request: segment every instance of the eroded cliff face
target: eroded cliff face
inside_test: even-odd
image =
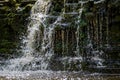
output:
[[[55,52],[55,58],[60,57],[66,57],[77,56],[76,52],[77,42],[78,33],[76,33],[78,25],[80,26],[79,35],[79,43],[78,41],[79,47],[79,54],[83,56],[85,59],[83,60],[89,62],[87,63],[82,62],[84,66],[90,66],[94,67],[97,65],[95,60],[93,59],[97,58],[95,56],[99,57],[99,58],[103,59],[102,65],[105,65],[114,64],[109,67],[117,67],[119,66],[118,61],[119,63],[120,53],[120,45],[119,47],[120,40],[119,33],[120,35],[119,29],[120,31],[120,26],[119,28],[120,23],[119,14],[120,14],[119,9],[120,11],[120,4],[119,0],[111,1],[113,0],[109,0],[101,1],[103,0],[89,1],[85,0],[87,1],[83,4],[83,10],[82,15],[80,19],[79,18],[80,22],[81,23],[77,24],[74,22],[78,19],[79,15],[75,13],[78,12],[81,7],[81,4],[77,4],[81,2],[77,1],[69,0],[65,0],[63,4],[64,7],[58,9],[64,12],[60,14],[63,14],[64,19],[61,21],[62,25],[58,25],[56,28],[55,35],[55,44],[54,42],[55,48],[54,46]],[[77,63],[74,63],[73,64],[73,69],[79,69],[74,66],[77,64]],[[56,1],[57,3],[60,1]],[[69,26],[69,22],[71,23]],[[52,64],[54,65],[53,62]],[[72,11],[73,13],[71,13]],[[68,65],[69,67],[69,64]],[[91,64],[93,65],[90,65]],[[72,71],[72,68],[71,69]]]
[[[90,32],[90,36],[94,45],[97,45],[94,47],[98,48],[96,47],[111,47],[109,46],[113,47],[111,46],[115,47],[115,45],[118,49],[119,45],[119,39],[120,39],[118,35],[120,34],[119,32],[118,32],[120,28],[119,27],[120,23],[119,25],[119,13],[120,15],[119,9],[120,9],[119,7],[120,5],[118,0],[114,1],[110,0],[109,1],[105,0],[105,1],[101,3],[97,3],[97,4],[91,1],[87,4],[85,5],[85,9],[86,9],[84,13],[83,14],[83,20],[84,18],[87,23],[87,26],[86,27],[90,26],[89,27]],[[107,44],[109,45],[106,45]]]
[[[117,67],[120,65],[116,63],[120,62],[119,61],[120,55],[119,51],[120,53],[120,45],[119,47],[120,40],[119,33],[120,35],[119,29],[120,31],[120,26],[119,28],[120,22],[119,24],[120,20],[119,17],[120,11],[119,13],[120,7],[119,9],[120,3],[118,0],[113,1],[111,0],[105,0],[104,2],[96,4],[92,2],[92,1],[87,4],[86,7],[87,10],[84,15],[86,16],[82,18],[87,22],[87,24],[86,28],[89,27],[87,30],[88,30],[90,35],[89,39],[91,40],[92,46],[87,47],[85,50],[91,50],[87,52],[86,53],[85,57],[86,55],[90,56],[94,56],[92,55],[97,54],[99,53],[97,52],[93,52],[94,54],[87,54],[88,53],[93,53],[91,52],[92,50],[99,51],[100,54],[99,57],[104,58],[105,61],[102,63],[106,65],[113,64],[108,67]],[[91,59],[90,61],[92,62]],[[89,62],[88,63],[89,65]]]
[[[83,11],[80,19],[79,16],[79,9],[81,8],[81,4],[79,0],[51,0],[51,4],[50,8],[47,13],[50,15],[58,16],[60,15],[64,18],[60,21],[61,25],[56,25],[55,31],[54,48],[55,54],[54,58],[56,58],[64,56],[78,56],[74,53],[76,53],[76,48],[79,48],[79,53],[84,57],[86,57],[85,61],[88,61],[88,63],[82,65],[89,65],[89,58],[94,56],[93,51],[96,55],[97,54],[96,50],[99,53],[103,53],[103,54],[98,56],[103,58],[107,61],[108,60],[118,60],[120,57],[120,36],[119,38],[120,32],[120,1],[118,0],[106,0],[101,2],[101,0],[94,0],[89,1],[85,0],[87,2],[83,4]],[[1,7],[0,12],[1,16],[0,23],[0,49],[1,57],[3,54],[3,56],[7,54],[8,55],[4,57],[12,56],[10,55],[13,54],[18,55],[16,54],[18,53],[14,52],[19,43],[19,38],[22,33],[25,33],[26,29],[26,25],[28,22],[28,20],[26,20],[30,13],[30,10],[34,1],[23,2],[16,0],[12,1],[7,2],[3,3],[6,5],[2,6]],[[49,24],[54,22],[54,19],[48,19]],[[78,25],[79,27],[80,25],[79,33],[76,33]],[[80,23],[75,24],[77,20],[80,20]],[[79,43],[79,46],[75,45]],[[80,37],[77,39],[78,35]],[[107,63],[108,62],[104,63],[107,64]],[[51,64],[55,65],[52,63],[51,63]],[[72,13],[69,12],[74,12]]]
[[[4,58],[13,57],[13,53],[14,54],[18,55],[16,51],[16,49],[17,49],[20,42],[20,37],[26,30],[26,26],[28,22],[28,18],[30,13],[31,8],[35,2],[35,0],[33,1],[26,1],[22,0],[24,1],[18,0],[1,0],[0,3],[0,54],[2,59],[2,57]]]

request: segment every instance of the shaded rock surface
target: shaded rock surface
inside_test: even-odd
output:
[[[96,63],[98,63],[99,62],[93,60],[95,59],[94,55],[100,54],[99,57],[103,59],[105,59],[104,60],[103,64],[109,68],[109,66],[113,68],[117,68],[118,69],[120,65],[120,35],[120,1],[118,0],[106,0],[102,2],[100,1],[102,0],[89,0],[91,1],[84,0],[88,2],[83,4],[84,7],[81,19],[81,23],[79,24],[80,28],[80,34],[78,34],[80,37],[79,41],[79,45],[80,53],[84,59],[83,63],[81,64],[85,67],[83,67],[85,70],[89,68],[98,68]],[[81,6],[81,4],[79,0],[66,0],[65,4],[64,1],[58,0],[51,0],[52,4],[52,5],[48,13],[51,15],[57,16],[62,14],[60,13],[64,14],[61,22],[57,26],[55,32],[55,37],[54,48],[55,54],[50,64],[53,66],[50,66],[51,69],[56,70],[62,69],[63,71],[63,67],[61,68],[60,69],[59,65],[63,65],[60,61],[61,59],[66,62],[70,59],[76,58],[77,55],[75,54],[76,44],[77,44],[76,39],[76,31],[77,29],[75,21],[79,15],[78,16],[78,12]],[[26,26],[29,20],[26,20],[30,13],[31,8],[35,2],[31,0],[27,1],[15,0],[10,0],[6,1],[2,0],[0,2],[0,55],[4,58],[11,58],[18,55],[17,49],[19,49],[19,45],[18,47],[20,41],[19,37],[23,34],[25,33],[27,27]],[[76,63],[71,60],[70,64],[68,63],[64,69],[73,70],[80,70],[78,69],[80,68],[75,66],[80,64],[82,63],[80,61],[76,59]],[[48,19],[48,23],[50,23],[54,22],[54,19]],[[70,69],[67,68],[71,65]],[[64,58],[67,56],[69,58]],[[55,64],[59,63],[58,64],[58,65]]]

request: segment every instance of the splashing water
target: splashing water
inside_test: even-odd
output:
[[[53,48],[53,38],[54,26],[52,25],[50,26],[46,24],[46,18],[50,16],[46,15],[48,14],[49,6],[50,8],[51,4],[50,0],[46,1],[42,0],[38,0],[33,7],[31,11],[31,17],[30,15],[31,20],[28,26],[27,36],[23,41],[24,46],[22,46],[22,50],[23,56],[19,58],[13,59],[9,61],[9,65],[8,66],[7,65],[5,69],[7,68],[9,70],[13,70],[11,71],[17,70],[15,71],[28,70],[35,69],[39,67],[39,69],[44,70],[42,69],[47,69],[48,65],[48,63],[51,57],[54,53]],[[42,31],[41,29],[40,31],[41,25],[44,28],[43,35],[41,35]],[[37,50],[37,48],[40,48],[40,51]],[[36,65],[38,64],[39,66]],[[40,44],[41,43],[43,44]],[[46,59],[48,60],[45,60]],[[40,63],[37,63],[38,62]]]
[[[64,2],[64,12],[62,12],[60,16],[49,15],[50,7],[51,9],[52,4],[51,0],[38,0],[32,8],[30,18],[31,20],[29,24],[28,25],[27,36],[23,39],[22,44],[23,42],[23,46],[21,46],[23,55],[22,56],[22,57],[17,58],[7,61],[7,66],[4,67],[3,70],[17,71],[28,70],[47,70],[51,68],[49,68],[50,64],[49,64],[51,60],[54,55],[54,42],[55,28],[58,24],[62,26],[68,26],[67,24],[71,23],[70,22],[66,23],[60,23],[62,20],[65,15],[77,15],[78,17],[78,21],[74,21],[78,23],[78,24],[76,32],[76,49],[75,54],[78,56],[74,57],[71,57],[70,59],[76,60],[76,57],[79,59],[79,62],[82,62],[82,57],[80,51],[80,25],[79,25],[81,21],[80,21],[81,19],[83,8],[84,3],[86,3],[89,1],[78,1],[77,3],[73,1],[73,3],[69,3],[65,1]],[[71,7],[76,8],[78,4],[81,4],[79,11],[75,11],[75,9],[71,10],[73,11],[66,12],[66,6],[70,6]],[[66,47],[64,41],[64,35],[63,33],[62,40],[62,45],[63,50],[62,54],[64,54],[65,48]],[[55,18],[55,20],[51,23],[50,23],[47,21],[51,18]],[[67,38],[67,46],[68,44],[68,36]],[[67,55],[68,53],[68,45],[67,47]],[[63,62],[64,65],[67,65],[65,64],[67,63]],[[67,33],[67,37],[68,35],[70,33]],[[94,59],[96,58],[92,58],[90,59]],[[72,61],[71,60],[67,60],[70,61]],[[64,16],[62,16],[63,14]],[[81,68],[80,66],[79,68]],[[89,34],[88,35],[89,37]],[[69,56],[68,58],[69,59]]]
[[[28,25],[27,36],[23,38],[22,43],[22,47],[21,45],[22,51],[22,56],[14,59],[9,59],[11,60],[7,61],[6,62],[7,65],[3,66],[2,69],[2,70],[7,73],[1,74],[4,76],[12,77],[13,78],[19,75],[19,77],[24,78],[25,76],[28,77],[32,76],[37,77],[34,75],[38,75],[38,79],[46,76],[46,73],[48,78],[50,77],[54,77],[54,75],[55,75],[56,79],[65,80],[69,79],[69,76],[68,77],[68,78],[62,74],[62,71],[54,73],[54,71],[52,71],[50,67],[51,65],[50,63],[54,57],[55,53],[54,51],[55,31],[56,26],[58,25],[66,27],[72,24],[70,22],[66,23],[62,23],[62,20],[65,15],[73,15],[71,16],[77,15],[77,20],[73,23],[77,23],[77,25],[75,33],[76,42],[75,49],[75,55],[77,55],[73,57],[69,56],[62,56],[62,58],[59,58],[60,62],[66,67],[67,65],[67,69],[63,69],[65,70],[63,72],[66,71],[65,74],[69,74],[66,70],[71,70],[70,69],[72,65],[78,66],[76,67],[81,69],[77,72],[73,72],[75,73],[82,74],[78,72],[82,70],[82,64],[83,58],[81,54],[80,47],[80,26],[82,13],[84,8],[83,5],[89,1],[90,0],[86,1],[78,0],[78,3],[69,3],[65,2],[64,5],[65,3],[64,9],[66,5],[67,6],[77,7],[78,4],[81,4],[81,7],[77,10],[79,11],[73,11],[75,10],[68,12],[61,12],[59,16],[51,15],[49,13],[52,4],[51,0],[38,0],[32,8],[30,17],[31,21],[30,22]],[[104,61],[100,56],[104,53],[101,49],[101,51],[97,50],[95,51],[93,48],[92,39],[91,41],[90,30],[88,26],[87,29],[88,44],[87,47],[92,50],[92,53],[90,54],[95,54],[92,56],[87,56],[90,57],[91,61],[95,62],[95,60],[98,67],[99,67],[103,66],[102,62]],[[64,54],[66,49],[67,54],[69,54],[68,50],[69,46],[68,47],[69,37],[68,39],[69,32],[67,32],[67,39],[65,43],[65,32],[63,31],[61,35],[62,39],[62,53],[60,54]],[[77,80],[81,80],[82,78],[75,78],[74,77],[74,76],[70,78],[72,80],[76,79]],[[55,18],[55,19],[52,23],[47,20],[52,19],[50,18]],[[102,2],[103,0],[98,1],[100,2],[93,2],[96,4]],[[82,79],[87,80],[88,80],[88,78],[84,78]],[[91,51],[88,50],[88,55]],[[10,76],[10,72],[12,72],[12,75]],[[101,39],[102,37],[102,32],[99,33],[101,33]],[[58,78],[61,77],[61,74],[63,78]],[[40,78],[40,75],[44,75],[42,76]],[[70,77],[72,74],[71,72]],[[102,27],[101,30],[102,31]],[[67,47],[66,45],[67,43]],[[79,66],[78,64],[79,62]],[[57,77],[58,76],[60,77]]]

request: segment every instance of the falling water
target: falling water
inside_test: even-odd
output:
[[[87,46],[87,51],[86,49],[87,53],[86,59],[87,58],[89,63],[90,63],[89,67],[92,68],[101,68],[106,66],[103,64],[104,62],[103,56],[104,52],[101,48],[103,47],[102,42],[102,36],[103,38],[102,34],[103,36],[102,29],[102,24],[101,15],[103,15],[99,13],[97,17],[96,24],[97,22],[97,25],[95,29],[95,31],[93,29],[93,25],[89,25],[87,28],[87,43],[88,41]],[[104,0],[99,0],[101,1],[94,2],[94,4],[98,4],[102,2],[104,2]],[[93,24],[92,20],[91,22],[90,20],[89,24]],[[96,41],[93,40],[94,36],[96,40]],[[93,36],[94,32],[93,34],[93,30],[95,32],[95,36],[94,34]]]
[[[82,56],[80,52],[80,36],[81,38],[80,33],[80,27],[82,26],[79,25],[81,21],[81,19],[83,8],[83,2],[81,2],[81,9],[79,9],[79,14],[77,23],[78,23],[76,34],[76,39],[77,37],[76,41],[77,39],[76,43],[77,41],[76,52],[77,56],[78,56],[82,63]],[[82,68],[82,65],[81,66]]]
[[[7,68],[9,70],[13,70],[11,71],[18,70],[18,71],[25,70],[32,70],[30,69],[36,70],[34,69],[46,70],[48,68],[48,64],[50,59],[54,53],[53,48],[53,43],[54,39],[53,41],[54,28],[53,24],[51,25],[47,25],[46,22],[47,24],[46,20],[47,22],[47,17],[50,17],[46,14],[48,14],[49,9],[51,5],[51,4],[50,0],[46,1],[42,0],[38,0],[33,7],[31,11],[31,15],[30,18],[31,20],[29,24],[28,25],[27,37],[24,38],[22,42],[23,44],[23,46],[21,46],[22,50],[23,56],[19,58],[13,59],[9,61],[9,65],[8,66],[7,65],[5,69]],[[43,35],[41,35],[42,31],[40,28],[41,27],[43,27],[44,28],[43,33]],[[39,48],[39,50],[36,49]]]
[[[79,0],[76,2],[72,1],[72,3],[70,3],[65,0],[64,1],[64,7],[58,16],[57,16],[50,14],[50,9],[52,5],[52,0],[38,0],[32,8],[30,17],[30,21],[27,27],[28,27],[28,29],[26,35],[28,36],[23,36],[22,44],[21,49],[22,54],[20,57],[6,61],[7,66],[6,64],[2,67],[3,71],[13,71],[14,75],[20,74],[29,76],[30,75],[35,75],[34,77],[36,77],[36,75],[34,73],[35,70],[39,78],[40,74],[41,76],[40,72],[47,70],[47,72],[45,72],[42,74],[45,78],[45,74],[49,75],[53,77],[64,75],[63,73],[62,75],[62,70],[65,71],[69,71],[69,70],[73,71],[79,70],[78,73],[83,71],[82,69],[83,63],[82,65],[83,60],[83,56],[81,52],[81,47],[83,47],[81,43],[81,32],[82,32],[80,24],[82,19],[82,15],[84,8],[84,4],[88,3],[90,1],[88,0],[84,0],[86,1],[80,0]],[[103,31],[102,25],[99,25],[100,26],[96,26],[95,36],[96,40],[96,48],[95,48],[93,43],[94,43],[92,37],[93,39],[94,31],[91,35],[91,32],[93,28],[93,26],[88,26],[86,27],[87,39],[87,48],[86,52],[87,52],[84,60],[88,59],[90,63],[90,66],[94,67],[94,65],[91,64],[95,62],[95,67],[104,67],[103,64],[104,60],[101,58],[101,54],[102,56],[104,52],[101,49],[102,46],[103,48],[102,41],[103,36],[102,29]],[[60,46],[62,46],[61,51],[61,55],[56,57],[55,49],[55,30],[58,25],[63,29],[60,32],[60,37],[61,42]],[[73,53],[71,53],[75,55],[70,55],[71,50],[69,49],[70,47],[69,48],[70,39],[76,43],[72,43],[72,48],[74,45]],[[75,27],[77,29],[71,33],[70,30],[66,30],[65,31],[66,27],[70,27],[71,25]],[[106,33],[107,35],[106,39],[108,45],[108,38],[109,34],[108,27],[108,22],[106,27],[107,31]],[[55,72],[57,73],[52,72],[51,66],[52,66],[56,68],[59,68],[54,70],[60,70],[60,72]],[[94,4],[96,4],[100,3],[105,0],[101,0],[94,2]],[[65,19],[66,16],[70,18],[72,20],[69,20]],[[49,19],[53,19],[54,18],[55,19],[50,22],[49,23]],[[14,71],[21,71],[18,73],[14,73]],[[70,32],[72,35],[73,36],[69,37]],[[65,78],[62,80],[67,80],[66,75]],[[99,37],[101,41],[100,43],[99,41]],[[21,73],[22,71],[25,72],[25,73]],[[65,74],[68,74],[69,73],[65,72]],[[71,23],[73,22],[74,24],[72,25]],[[103,20],[98,20],[98,21],[102,21]],[[96,23],[98,24],[100,23],[98,22]],[[60,68],[64,68],[63,69],[59,69]],[[7,73],[3,74],[6,75],[6,74]],[[26,73],[28,73],[30,74],[26,74]],[[70,76],[72,74],[71,72]],[[71,78],[70,78],[71,80],[73,79]],[[66,9],[71,9],[69,10]],[[54,65],[51,64],[56,64]],[[77,11],[76,9],[77,7]]]
[[[60,15],[60,16],[49,15],[49,13],[51,6],[52,5],[51,0],[46,1],[42,0],[38,0],[33,7],[31,11],[31,14],[30,18],[31,20],[29,24],[28,25],[27,36],[23,39],[22,43],[23,45],[21,46],[23,55],[22,56],[22,57],[17,58],[7,61],[8,65],[3,69],[6,70],[16,71],[27,70],[46,70],[50,69],[50,62],[53,57],[54,59],[54,41],[55,29],[56,25],[64,26],[64,27],[69,26],[71,25],[67,25],[71,22],[63,23],[62,24],[62,20],[64,20],[64,16],[66,15],[70,15],[72,16],[77,15],[78,17],[76,21],[73,23],[77,23],[77,28],[75,33],[76,35],[76,48],[75,55],[77,56],[73,57],[65,56],[66,55],[65,54],[69,54],[69,45],[68,47],[69,41],[69,31],[64,31],[63,29],[61,34],[62,42],[62,53],[60,54],[64,54],[61,59],[60,59],[64,65],[64,70],[66,70],[65,66],[69,65],[69,67],[67,69],[69,70],[73,64],[77,64],[74,62],[78,61],[79,63],[79,67],[81,70],[82,66],[81,64],[82,60],[82,54],[80,50],[80,37],[81,39],[80,32],[80,27],[82,26],[78,25],[81,23],[81,18],[84,6],[83,8],[83,5],[88,2],[86,1],[82,1],[74,2],[70,3],[66,1],[64,1],[64,10]],[[88,35],[89,45],[88,43],[89,48],[93,48],[92,45],[89,32],[89,26],[88,29]],[[50,24],[48,20],[51,18],[55,18],[55,20],[51,23]],[[78,11],[74,11],[76,10],[74,9],[78,7],[78,4],[82,5],[80,6]],[[96,56],[94,53],[97,51],[93,51],[93,53],[95,56],[90,58],[92,59],[96,58]],[[73,8],[69,11],[67,11],[67,7]],[[73,18],[70,19],[74,19],[74,16]],[[65,34],[66,32],[66,36]],[[66,42],[65,40],[66,38]]]

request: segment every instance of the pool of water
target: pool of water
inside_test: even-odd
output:
[[[103,74],[99,73],[95,73],[81,72],[77,72],[61,71],[0,71],[0,80],[120,80],[120,74],[107,74],[101,73]]]

